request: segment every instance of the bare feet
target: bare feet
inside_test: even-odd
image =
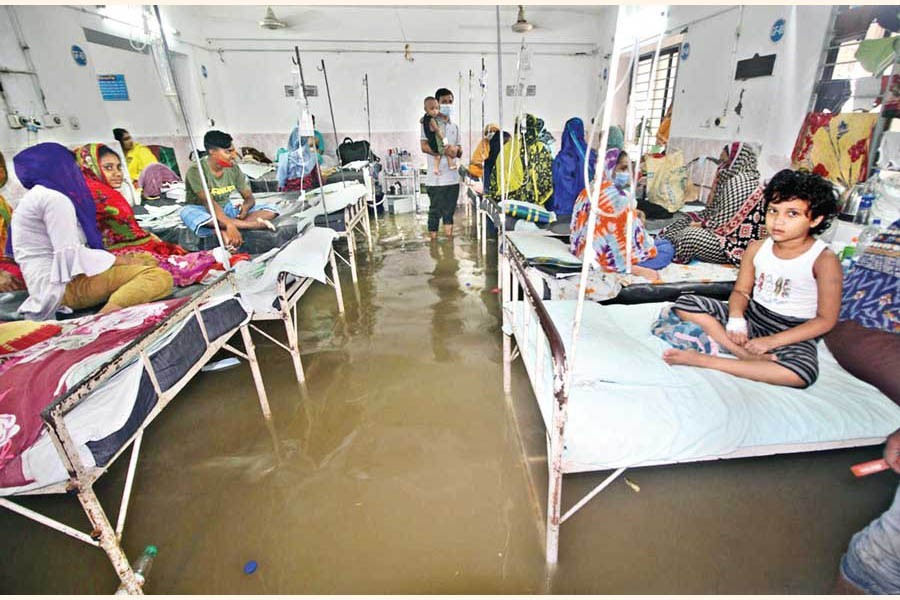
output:
[[[704,355],[698,352],[678,349],[668,349],[663,352],[662,358],[665,362],[670,365],[702,366]]]
[[[437,232],[435,231],[431,231],[433,232],[429,232],[430,241],[431,240],[433,241],[437,239]]]
[[[274,231],[278,231],[275,225],[270,221],[265,219],[259,218],[255,219],[258,223],[274,232]]]
[[[448,238],[453,236],[453,225],[446,225],[445,228],[445,234]]]
[[[655,270],[643,267],[636,265],[632,265],[632,273],[639,276],[644,278],[652,282],[659,281],[659,273]]]

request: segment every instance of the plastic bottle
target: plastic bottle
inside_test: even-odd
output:
[[[858,258],[864,253],[866,249],[879,234],[882,231],[880,219],[874,219],[871,225],[867,226],[859,235],[858,242],[854,254]]]
[[[132,564],[132,568],[139,583],[142,587],[145,582],[153,563],[154,559],[158,553],[157,547],[153,545],[147,545],[141,556]],[[115,595],[130,595],[121,584]]]
[[[872,206],[875,199],[874,193],[866,191],[862,197],[854,219],[854,224],[868,225]]]

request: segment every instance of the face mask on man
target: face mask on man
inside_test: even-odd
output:
[[[624,188],[629,186],[631,181],[630,174],[626,172],[617,172],[614,177],[614,183],[616,187],[620,188]]]
[[[453,106],[449,104],[440,104],[440,110],[441,114],[449,118],[453,116]]]

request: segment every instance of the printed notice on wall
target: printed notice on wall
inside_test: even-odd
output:
[[[105,101],[129,101],[129,96],[124,74],[106,74],[97,76],[102,98]]]

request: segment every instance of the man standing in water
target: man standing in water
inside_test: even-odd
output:
[[[445,88],[439,88],[435,94],[440,106],[440,117],[447,142],[442,156],[431,149],[428,143],[424,128],[420,128],[421,151],[431,156],[441,156],[437,172],[429,169],[425,182],[430,204],[428,219],[428,230],[432,240],[436,239],[439,223],[443,221],[445,229],[445,234],[449,237],[453,235],[453,220],[460,189],[458,171],[450,168],[450,159],[459,158],[462,153],[460,146],[459,129],[452,119],[454,112],[454,97],[452,92]]]

